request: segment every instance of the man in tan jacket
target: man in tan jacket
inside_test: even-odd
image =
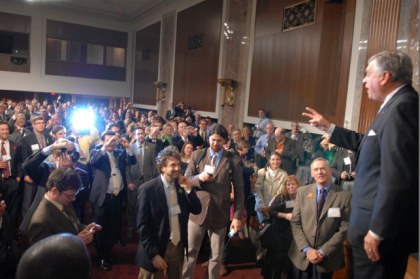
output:
[[[289,251],[289,255],[299,274],[298,278],[332,278],[334,271],[344,267],[344,249],[343,242],[346,237],[350,212],[351,193],[343,189],[339,186],[331,183],[331,177],[332,171],[327,161],[322,158],[316,158],[311,165],[311,174],[316,183],[307,186],[299,188],[295,202],[291,224],[294,240]]]

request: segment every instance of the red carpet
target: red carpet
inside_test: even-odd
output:
[[[114,279],[118,278],[129,279],[137,279],[138,273],[138,268],[134,261],[137,249],[137,243],[129,243],[124,247],[117,245],[115,246],[113,251],[114,259],[114,263],[112,269],[108,271],[102,270],[98,267],[98,262],[95,256],[95,250],[93,245],[89,245],[92,257],[93,279]],[[229,274],[219,278],[234,279],[257,279],[261,278],[260,273],[261,269],[255,266],[255,262],[245,263],[247,262],[242,262],[247,256],[249,259],[249,253],[255,251],[248,246],[249,242],[242,242],[236,239],[231,241],[230,247],[229,262],[236,263],[229,265]],[[200,279],[204,278],[205,269],[198,263],[196,269],[194,276],[195,279]],[[199,255],[207,254],[204,252]]]

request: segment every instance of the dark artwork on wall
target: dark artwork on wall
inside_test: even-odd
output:
[[[285,7],[284,9],[283,26],[283,31],[289,31],[306,26],[311,25],[315,23],[316,7],[316,0],[305,1],[300,3]]]
[[[198,49],[203,47],[204,39],[203,41],[204,36],[205,35],[201,33],[201,34],[194,35],[189,37],[188,40],[188,50],[193,50]]]

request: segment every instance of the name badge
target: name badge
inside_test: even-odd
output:
[[[178,204],[176,205],[171,207],[170,210],[172,216],[180,214],[181,212],[180,206]]]
[[[214,166],[206,165],[205,164],[204,172],[208,173],[210,175],[214,175],[215,169],[215,167]]]
[[[11,160],[11,159],[10,155],[5,155],[3,156],[2,157],[2,161],[7,161]]]
[[[350,157],[345,157],[344,160],[344,164],[346,165],[350,165],[351,163]]]
[[[288,200],[290,201],[286,201],[286,208],[294,208],[294,200]]]
[[[40,150],[40,148],[38,144],[35,144],[31,145],[31,148],[33,152],[36,152]]]
[[[333,218],[337,218],[341,217],[341,215],[340,208],[329,208],[328,211],[328,215],[326,216]]]

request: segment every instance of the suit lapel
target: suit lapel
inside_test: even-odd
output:
[[[397,100],[401,95],[405,93],[412,88],[411,87],[407,85],[399,89],[386,104],[377,115],[369,127],[367,133],[372,130],[376,132],[375,129],[376,128],[375,124],[382,118],[384,114],[391,104]],[[367,134],[365,134],[360,144],[358,149],[358,153],[360,153],[361,147],[362,149],[363,144],[367,137]]]
[[[309,204],[312,212],[314,212],[315,216],[315,221],[317,218],[316,219],[317,211],[317,191],[316,184],[312,184],[312,187],[310,188],[308,188],[308,193],[306,197],[305,198],[309,199]]]
[[[214,177],[216,177],[222,168],[224,168],[226,164],[229,159],[228,156],[227,151],[224,151],[221,156],[220,160],[215,169]]]
[[[319,219],[323,218],[327,213],[329,209],[333,203],[337,196],[336,190],[334,186],[335,185],[331,185],[331,186],[323,207],[320,218]]]
[[[162,180],[162,178],[160,175],[158,181],[158,186],[156,189],[158,202],[161,204],[165,213],[169,211],[165,191],[165,186]],[[166,221],[169,225],[169,216],[166,214],[164,214],[165,218],[168,218]]]
[[[10,150],[8,151],[10,151],[11,161],[13,161],[15,156],[16,148],[17,148],[14,142],[9,140],[9,146]]]

